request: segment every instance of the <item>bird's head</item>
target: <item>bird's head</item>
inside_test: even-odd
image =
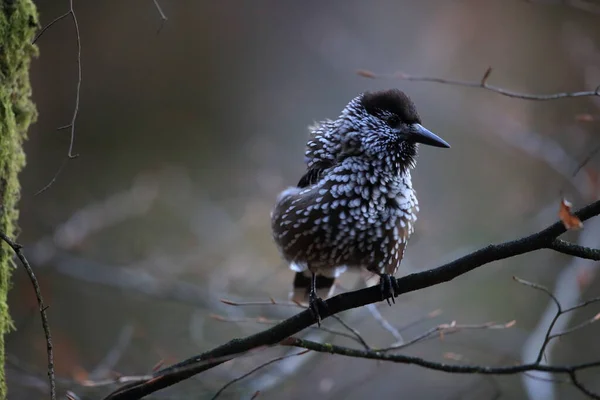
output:
[[[451,147],[448,143],[424,127],[412,101],[405,93],[397,89],[391,89],[382,91],[364,93],[352,100],[344,109],[340,117],[344,126],[345,134],[341,144],[343,157],[358,155],[376,159],[390,159],[404,168],[413,168],[418,143],[438,147],[447,148]]]

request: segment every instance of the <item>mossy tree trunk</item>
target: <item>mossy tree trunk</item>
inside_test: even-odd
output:
[[[13,239],[16,234],[16,223],[18,218],[17,203],[20,191],[18,174],[26,162],[22,146],[29,126],[36,119],[36,111],[31,99],[31,91],[29,75],[30,60],[37,53],[32,41],[38,26],[38,20],[35,6],[31,0],[0,0],[0,230]],[[12,326],[7,304],[7,295],[10,284],[11,261],[13,256],[12,250],[3,242],[0,246],[0,399],[5,399],[7,395],[6,381],[4,367],[5,361],[4,336]]]

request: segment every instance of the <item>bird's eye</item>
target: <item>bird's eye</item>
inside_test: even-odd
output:
[[[387,118],[387,122],[389,126],[394,127],[398,126],[400,124],[400,120],[399,117],[393,115]]]

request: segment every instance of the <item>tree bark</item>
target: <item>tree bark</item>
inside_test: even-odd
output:
[[[37,116],[35,107],[31,100],[31,90],[29,72],[31,58],[38,53],[32,42],[39,23],[35,6],[31,0],[0,0],[0,230],[13,239],[18,231],[16,225],[18,217],[17,204],[20,192],[18,174],[25,164],[25,157],[22,146],[29,126],[34,122]],[[7,295],[10,285],[10,273],[12,266],[13,251],[3,242],[0,246],[0,399],[7,398],[7,388],[4,368],[5,360],[4,336],[13,326],[8,310]]]

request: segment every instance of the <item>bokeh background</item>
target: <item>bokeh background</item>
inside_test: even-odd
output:
[[[163,26],[153,1],[80,1],[74,1],[81,33],[83,83],[73,151],[81,156],[67,162],[54,183],[38,196],[34,194],[49,183],[65,159],[70,139],[68,130],[55,130],[71,120],[77,84],[77,40],[70,18],[56,24],[39,39],[40,56],[32,65],[33,96],[40,114],[26,145],[28,164],[22,175],[20,239],[37,273],[49,307],[60,393],[71,390],[83,399],[99,398],[117,387],[112,385],[89,386],[118,375],[141,375],[209,349],[228,340],[264,329],[270,323],[299,311],[292,307],[227,305],[220,301],[286,301],[294,274],[283,264],[270,237],[269,213],[277,193],[300,178],[308,125],[317,120],[336,117],[346,103],[361,91],[394,87],[404,89],[416,103],[426,126],[452,144],[451,151],[422,147],[413,180],[422,208],[400,275],[430,268],[487,244],[526,235],[556,221],[561,192],[578,207],[598,198],[597,162],[594,158],[573,178],[575,167],[599,145],[600,101],[589,97],[546,102],[516,100],[479,89],[388,79],[368,79],[355,74],[360,69],[478,81],[489,66],[493,66],[490,84],[530,93],[593,90],[600,82],[600,5],[591,1],[345,1],[261,2],[161,0],[167,19]],[[532,356],[553,312],[544,294],[513,282],[512,275],[550,287],[567,305],[600,294],[596,263],[582,262],[546,250],[482,267],[449,283],[401,297],[393,308],[382,304],[341,314],[374,346],[386,346],[398,340],[375,319],[378,312],[408,340],[440,323],[474,324],[517,321],[510,329],[467,330],[410,346],[402,353],[462,364],[509,365]],[[264,399],[434,398],[439,399],[578,399],[583,396],[569,385],[515,377],[450,376],[415,367],[308,353],[267,367],[222,392],[221,399],[248,399],[259,390]],[[45,345],[31,285],[22,270],[16,269],[9,303],[16,327],[7,340],[10,399],[46,398]],[[210,399],[223,384],[285,351],[265,348],[149,397],[157,399]],[[567,363],[600,359],[599,326],[592,325],[560,340],[548,353],[549,363]],[[568,234],[567,239],[598,247],[600,224],[590,220],[582,231]],[[68,2],[37,2],[43,26],[68,9]],[[598,306],[590,306],[563,320],[559,328],[574,326],[599,312]],[[304,332],[312,339],[356,346],[347,339],[314,329]],[[600,390],[600,371],[581,375],[590,389]],[[343,277],[342,288],[351,289],[361,282],[356,273]],[[323,326],[342,331],[332,319]]]

